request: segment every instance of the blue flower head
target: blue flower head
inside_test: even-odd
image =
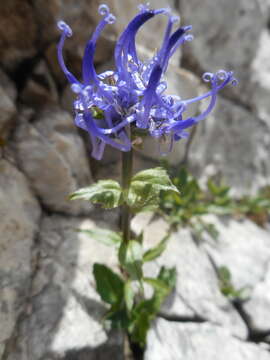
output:
[[[106,145],[110,145],[122,151],[130,151],[132,144],[130,136],[130,129],[143,129],[156,139],[170,138],[170,151],[174,142],[188,136],[187,129],[206,117],[214,107],[218,91],[229,83],[236,83],[232,72],[221,70],[216,73],[204,73],[203,80],[210,83],[211,89],[203,95],[191,99],[183,100],[178,96],[165,94],[167,85],[163,78],[170,58],[181,44],[192,39],[192,35],[188,34],[191,26],[180,27],[173,32],[174,25],[179,19],[171,14],[169,9],[164,8],[155,10],[149,9],[147,5],[141,5],[138,13],[130,22],[117,41],[114,52],[115,64],[115,70],[97,74],[94,65],[94,55],[98,38],[106,25],[114,23],[115,17],[111,14],[107,5],[99,5],[99,13],[102,17],[85,48],[82,66],[82,81],[78,80],[66,67],[63,57],[63,47],[66,37],[72,36],[72,30],[65,22],[59,21],[58,26],[62,33],[58,46],[58,59],[61,67],[71,85],[71,89],[78,96],[74,103],[75,117],[75,124],[89,133],[92,144],[92,156],[97,159],[101,159]],[[161,46],[152,59],[144,62],[139,59],[136,51],[135,38],[138,31],[146,22],[158,15],[162,15],[168,18],[167,25]],[[197,116],[191,117],[185,117],[185,112],[189,104],[199,101],[208,97],[210,101],[207,109]]]

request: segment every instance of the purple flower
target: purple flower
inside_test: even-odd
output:
[[[152,136],[158,139],[169,137],[171,145],[169,151],[172,149],[173,142],[189,135],[185,130],[205,118],[214,107],[218,91],[229,83],[236,83],[232,73],[221,70],[216,73],[207,73],[203,74],[203,80],[210,83],[211,89],[203,95],[183,101],[179,96],[165,94],[167,84],[163,79],[170,58],[181,44],[192,39],[192,35],[187,34],[191,26],[180,27],[173,32],[173,26],[179,19],[172,15],[169,9],[152,10],[143,5],[139,6],[140,11],[128,25],[119,38],[116,44],[114,53],[115,61],[115,70],[97,74],[94,67],[94,57],[97,40],[105,26],[114,22],[116,18],[111,14],[107,5],[99,5],[99,12],[102,18],[87,44],[84,53],[82,68],[82,81],[78,80],[67,68],[64,62],[62,51],[65,39],[73,34],[70,28],[64,21],[57,22],[62,34],[58,47],[58,59],[61,67],[71,85],[71,89],[78,95],[74,103],[75,115],[75,124],[89,133],[92,144],[92,156],[101,160],[106,143],[122,151],[130,151],[132,144],[129,135],[129,127],[144,129]],[[151,60],[145,62],[141,61],[138,57],[135,42],[136,35],[141,26],[156,15],[167,16],[168,21],[163,40],[160,48]],[[189,104],[210,97],[210,102],[207,109],[198,116],[185,118],[185,112]]]

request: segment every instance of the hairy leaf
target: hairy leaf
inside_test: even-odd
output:
[[[111,245],[119,245],[122,239],[121,235],[119,233],[106,229],[101,229],[97,228],[95,229],[88,229],[90,230],[84,229],[79,229],[78,231],[83,233],[87,235],[92,239],[96,240],[106,245],[112,246]]]
[[[124,286],[124,295],[126,304],[128,311],[131,311],[134,303],[134,295],[135,295],[131,285],[131,281],[127,281]]]
[[[119,249],[119,261],[120,263],[126,270],[130,275],[133,280],[137,280],[141,279],[142,275],[142,259],[143,257],[142,252],[142,248],[141,244],[137,241],[133,240],[131,240],[128,244],[122,243]]]
[[[98,182],[88,187],[82,188],[76,191],[70,195],[70,200],[80,199],[89,201],[93,203],[100,203],[103,208],[113,208],[117,207],[122,204],[122,191],[121,187],[117,181],[111,180],[99,180]]]
[[[160,191],[171,191],[177,193],[179,193],[178,189],[174,186],[169,177],[165,169],[158,167],[157,168],[149,169],[140,172],[133,176],[131,182],[131,186],[129,191],[128,202],[135,212],[141,211],[145,207],[150,207],[151,210],[157,206],[159,202],[159,197]]]
[[[166,248],[167,243],[169,238],[169,236],[166,236],[161,240],[157,246],[145,252],[143,256],[143,262],[146,262],[151,261],[155,259],[161,255]]]
[[[95,278],[97,291],[101,297],[103,301],[104,301],[112,305],[120,303],[122,301],[124,294],[124,283],[122,279],[115,273],[109,268],[101,264],[95,263],[93,269],[93,273]]]
[[[146,277],[142,279],[144,280],[143,281],[147,283],[153,287],[156,291],[161,291],[166,293],[166,294],[170,292],[171,289],[170,288],[165,282],[157,278],[150,278]]]

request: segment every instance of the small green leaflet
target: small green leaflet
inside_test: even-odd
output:
[[[143,207],[150,206],[154,206],[158,205],[159,201],[159,195],[160,191],[171,191],[179,193],[178,189],[174,186],[169,177],[165,169],[158,167],[157,168],[149,169],[142,171],[138,173],[132,177],[131,184],[128,196],[128,204],[136,211],[140,211]]]
[[[128,311],[131,311],[133,307],[134,301],[134,293],[131,285],[131,281],[130,280],[126,282],[124,286],[124,295],[126,304]]]
[[[114,208],[120,206],[122,203],[122,190],[120,185],[117,181],[111,180],[99,180],[98,182],[88,187],[82,188],[76,191],[69,196],[70,200],[80,199],[89,201],[93,203],[100,203],[103,208]]]
[[[97,228],[95,229],[88,229],[90,230],[84,229],[78,229],[78,231],[85,234],[89,236],[89,238],[93,239],[106,245],[111,246],[120,244],[122,239],[121,234],[107,229],[101,229]]]
[[[133,280],[137,280],[141,279],[142,275],[142,248],[141,244],[137,241],[133,240],[131,240],[128,244],[122,243],[119,249],[119,256],[118,254],[120,264],[123,266],[130,275]]]
[[[153,287],[156,291],[160,291],[165,292],[165,294],[169,293],[171,290],[171,288],[163,281],[159,279],[153,278],[149,278],[145,277],[144,279],[143,277],[143,281],[147,283]]]
[[[118,304],[122,301],[124,294],[124,283],[122,279],[115,273],[110,269],[104,265],[95,263],[93,269],[93,274],[95,278],[97,291],[103,301],[108,303],[112,305],[114,304]]]
[[[169,238],[169,235],[168,235],[162,239],[156,247],[152,248],[144,253],[143,258],[143,262],[146,262],[151,261],[155,259],[161,255],[165,249]]]

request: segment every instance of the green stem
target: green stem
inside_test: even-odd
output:
[[[123,243],[128,245],[130,238],[131,209],[130,208],[126,201],[128,194],[130,186],[132,176],[133,156],[133,151],[132,149],[128,152],[122,152],[122,184],[124,196],[125,201],[121,209],[121,228],[123,236]],[[139,279],[139,283],[141,295],[142,298],[144,298],[144,289],[142,281]]]
[[[132,149],[128,152],[122,152],[122,185],[124,192],[124,198],[127,199],[129,189],[131,181],[132,175],[133,153]],[[126,200],[122,206],[121,213],[121,227],[123,235],[123,241],[126,245],[129,242],[130,238],[130,229],[131,213],[130,208],[126,202]]]

